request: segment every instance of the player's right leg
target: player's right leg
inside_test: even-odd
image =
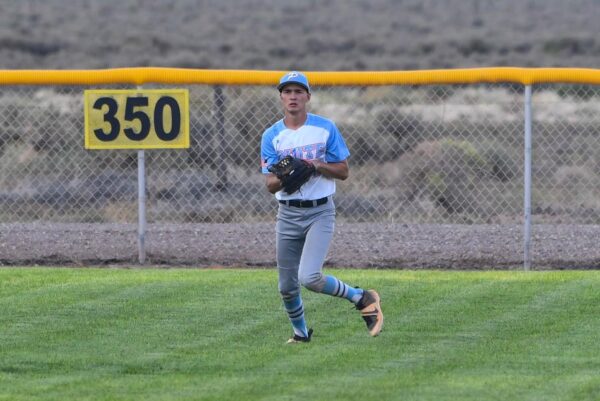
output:
[[[293,336],[287,343],[306,342],[310,341],[312,331],[307,328],[304,312],[303,302],[301,296],[301,289],[298,278],[298,273],[299,263],[304,242],[303,237],[299,237],[293,230],[293,226],[280,219],[277,221],[276,249],[279,283],[278,285],[285,309],[293,329]]]
[[[309,338],[309,331],[305,319],[303,302],[300,294],[300,290],[298,287],[298,291],[291,291],[284,288],[280,290],[285,310],[292,326],[294,338]]]

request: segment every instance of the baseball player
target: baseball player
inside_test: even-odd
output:
[[[293,328],[293,335],[287,343],[302,343],[311,341],[312,329],[307,328],[301,294],[301,286],[315,292],[347,299],[355,305],[362,315],[371,336],[377,336],[384,326],[379,294],[375,291],[352,287],[333,276],[323,274],[323,265],[334,232],[335,208],[333,197],[336,188],[335,179],[344,180],[349,176],[348,158],[350,153],[341,134],[333,121],[307,112],[307,105],[311,98],[311,91],[306,75],[293,70],[282,77],[277,87],[285,116],[266,130],[262,135],[261,148],[261,168],[266,177],[266,188],[279,202],[276,226],[276,254],[280,291],[285,309]],[[313,171],[296,192],[287,193],[290,177],[273,173],[275,164],[289,155],[304,162]]]

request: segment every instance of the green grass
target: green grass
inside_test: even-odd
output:
[[[284,345],[291,331],[276,290],[276,270],[104,269],[0,268],[0,400],[347,400],[520,400],[600,400],[600,271],[522,272],[460,272],[349,270],[329,270],[350,284],[378,288],[387,322],[382,335],[371,339],[357,313],[347,301],[304,291],[307,318],[316,331],[311,344]]]

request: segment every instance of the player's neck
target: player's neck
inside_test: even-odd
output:
[[[307,120],[307,113],[305,110],[304,112],[298,113],[285,113],[284,121],[283,121],[286,127],[290,129],[294,129],[294,130],[299,128],[305,124]]]

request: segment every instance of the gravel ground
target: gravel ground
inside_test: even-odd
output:
[[[326,266],[360,268],[444,269],[523,269],[523,227],[518,225],[425,225],[350,223],[337,223],[335,236],[326,262]],[[0,265],[81,266],[138,266],[137,225],[124,224],[78,224],[32,223],[28,224],[0,224]],[[275,267],[274,223],[258,223],[254,224],[222,224],[148,225],[146,237],[146,265],[169,267]],[[532,229],[532,269],[600,269],[600,226],[584,225],[535,225]]]

